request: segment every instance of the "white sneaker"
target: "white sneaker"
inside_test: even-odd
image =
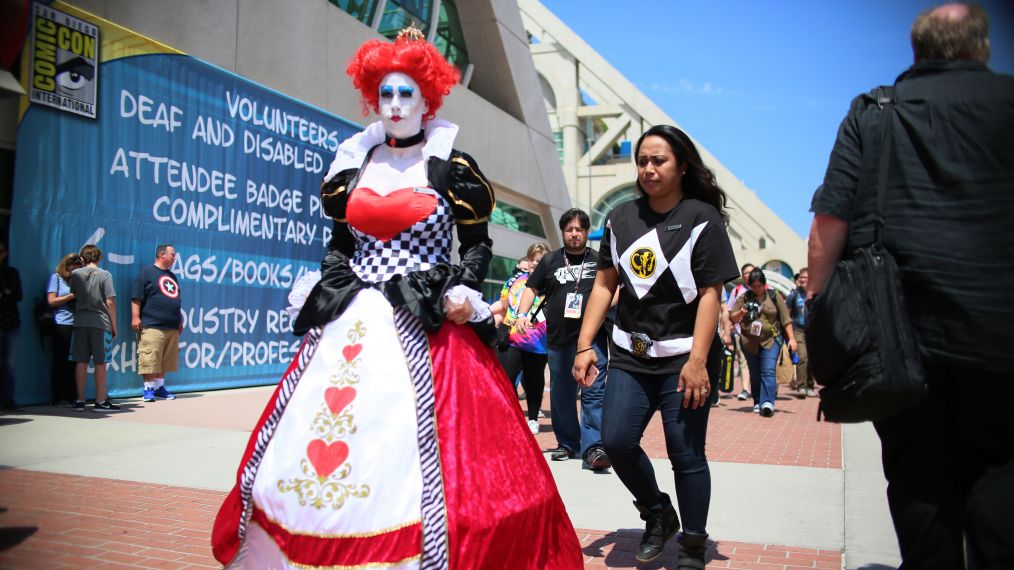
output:
[[[760,411],[760,405],[754,405],[753,408],[753,412],[755,413],[759,413]]]
[[[544,412],[540,409],[538,412],[537,417],[540,418],[545,418],[545,416]]]
[[[736,396],[738,400],[743,401],[747,400],[750,396],[749,392],[745,390],[741,390],[741,392]]]
[[[527,424],[533,436],[538,434],[540,430],[540,426],[537,420],[528,420]]]

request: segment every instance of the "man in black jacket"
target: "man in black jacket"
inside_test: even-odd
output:
[[[1014,568],[1014,423],[1007,418],[1006,402],[999,398],[982,398],[981,386],[1010,381],[1014,368],[1013,304],[1005,302],[1014,285],[1014,77],[992,73],[986,66],[990,53],[987,15],[979,6],[949,4],[922,12],[911,29],[915,63],[896,80],[894,113],[889,120],[890,163],[888,167],[883,241],[901,269],[904,291],[926,369],[930,397],[904,412],[874,424],[881,440],[889,503],[905,568]],[[844,252],[872,243],[878,163],[881,152],[881,109],[872,95],[857,96],[840,128],[822,187],[815,194],[811,208],[815,215],[810,235],[808,296],[818,295]]]

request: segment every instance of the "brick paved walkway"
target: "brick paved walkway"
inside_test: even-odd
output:
[[[184,570],[220,567],[211,555],[209,540],[212,522],[225,493],[135,482],[8,469],[0,471],[0,558],[0,569],[65,569],[98,568],[113,570],[144,568],[167,570]],[[808,568],[835,569],[842,567],[840,552],[735,542],[719,541],[710,543],[708,567],[717,568],[751,568],[773,570]],[[632,568],[636,567],[633,555],[640,538],[640,530],[600,531],[579,529],[578,534],[585,554],[587,568]],[[639,568],[654,569],[675,568],[677,546],[672,540],[660,560]]]
[[[776,414],[770,418],[763,418],[752,412],[752,401],[739,401],[732,395],[722,394],[720,406],[711,410],[708,428],[707,454],[710,461],[756,464],[814,467],[842,469],[841,425],[816,421],[819,398],[798,399],[790,394],[787,387],[780,385],[776,405]],[[649,426],[641,444],[650,458],[666,458],[665,445],[662,435],[660,414],[656,414]],[[547,417],[540,420],[541,432],[536,438],[544,449],[555,447],[556,441],[549,419],[549,393],[546,392],[542,407]]]

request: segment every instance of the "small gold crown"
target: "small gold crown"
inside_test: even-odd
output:
[[[396,41],[416,41],[425,40],[425,37],[422,31],[412,24],[398,32],[396,37]]]

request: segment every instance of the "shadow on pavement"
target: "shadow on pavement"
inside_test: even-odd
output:
[[[583,548],[584,555],[603,559],[604,564],[610,568],[635,568],[647,570],[673,569],[677,568],[679,548],[675,536],[668,541],[662,555],[656,560],[648,564],[637,562],[633,556],[636,551],[643,533],[642,529],[619,529],[592,542]],[[709,540],[708,544],[707,563],[729,560],[729,558],[718,551],[718,542]],[[603,551],[608,548],[608,555]]]
[[[38,527],[0,527],[0,551],[8,550],[18,545],[26,539],[34,534],[38,531]]]

